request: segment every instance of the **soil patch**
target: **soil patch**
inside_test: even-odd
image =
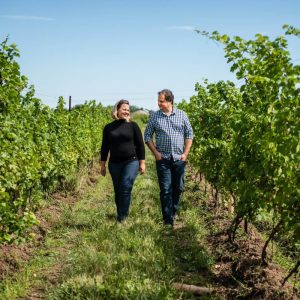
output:
[[[248,234],[244,233],[243,224],[241,224],[236,237],[234,243],[229,242],[229,237],[226,230],[230,227],[231,221],[226,209],[221,204],[217,205],[215,200],[212,196],[208,196],[206,201],[203,201],[203,207],[201,208],[205,215],[208,226],[208,230],[210,233],[207,238],[208,245],[211,253],[215,259],[215,264],[212,269],[213,275],[213,280],[217,291],[217,295],[225,299],[254,299],[258,300],[275,299],[300,299],[300,293],[290,283],[286,283],[282,288],[282,284],[288,272],[277,265],[271,262],[267,266],[263,266],[261,262],[261,253],[264,245],[264,241],[261,235],[254,226],[248,224]],[[195,181],[200,189],[204,191],[204,186],[195,175],[189,179]]]

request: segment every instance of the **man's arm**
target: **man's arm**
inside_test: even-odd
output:
[[[184,134],[185,142],[184,151],[182,155],[181,156],[181,160],[185,161],[186,160],[189,153],[192,145],[193,135],[193,130],[189,120],[185,112],[183,112],[184,116]]]
[[[146,142],[146,143],[148,147],[155,157],[156,160],[161,160],[162,158],[162,156],[160,152],[158,152],[155,146],[155,145],[151,139],[150,141]]]
[[[148,147],[155,157],[156,160],[161,160],[162,158],[162,157],[161,153],[157,151],[156,147],[152,139],[155,129],[155,119],[153,115],[150,118],[150,119],[146,127],[144,136],[145,142]]]
[[[188,155],[190,151],[192,144],[192,139],[185,139],[185,145],[183,154],[181,156],[181,160],[186,161]]]

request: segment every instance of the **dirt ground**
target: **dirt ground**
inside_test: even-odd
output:
[[[269,262],[267,266],[263,266],[261,262],[261,255],[264,244],[262,236],[254,226],[248,224],[248,234],[244,234],[243,224],[239,227],[241,234],[237,234],[234,243],[229,242],[229,237],[226,230],[230,227],[231,222],[226,208],[220,204],[216,206],[216,203],[212,196],[208,196],[209,200],[204,202],[202,209],[207,212],[207,220],[208,230],[210,233],[207,237],[207,241],[211,252],[215,259],[215,264],[212,270],[216,289],[218,296],[222,295],[221,298],[228,299],[256,299],[260,300],[273,299],[282,299],[286,300],[291,299],[300,299],[300,293],[292,284],[287,283],[282,287],[283,282],[288,273],[288,271],[273,263]],[[201,189],[201,183],[199,179],[193,178]],[[295,280],[300,280],[299,273],[298,276]],[[271,253],[269,253],[268,257],[271,257]]]

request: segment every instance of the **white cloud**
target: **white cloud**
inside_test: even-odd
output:
[[[4,18],[16,20],[28,20],[45,21],[53,21],[56,19],[47,17],[31,16],[14,15],[0,15],[1,18]]]
[[[168,30],[179,30],[194,31],[195,29],[195,27],[191,26],[172,26],[165,28]]]

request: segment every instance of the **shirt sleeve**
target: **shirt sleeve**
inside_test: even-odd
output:
[[[107,126],[105,126],[103,130],[102,141],[101,150],[100,155],[101,161],[106,161],[107,159],[110,147],[109,147],[108,130]]]
[[[183,116],[184,120],[184,133],[185,139],[193,139],[193,130],[189,120],[185,112],[184,112]]]
[[[144,133],[144,137],[145,143],[150,142],[148,141],[152,141],[154,132],[154,120],[153,115],[152,115],[149,120]]]
[[[132,122],[134,131],[134,142],[136,150],[136,153],[139,160],[145,160],[145,148],[142,134],[140,129],[136,122]]]

